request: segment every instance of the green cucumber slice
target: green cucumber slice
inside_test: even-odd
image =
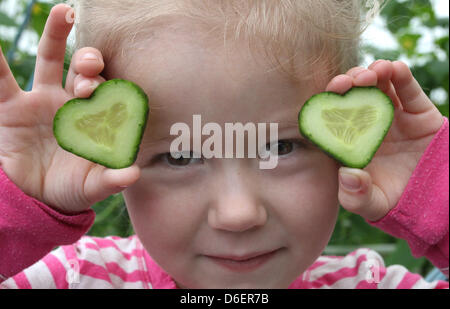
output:
[[[305,103],[298,115],[299,127],[301,134],[326,153],[347,167],[356,168],[363,168],[368,165],[381,145],[391,126],[394,118],[394,106],[390,98],[377,87],[354,87],[343,95],[330,92],[323,92],[313,96]]]
[[[132,82],[120,79],[113,79],[99,85],[89,99],[73,99],[65,103],[55,114],[53,125],[53,133],[60,147],[76,155],[109,168],[118,169],[129,167],[136,161],[142,139],[146,126],[149,112],[148,97],[140,87]]]

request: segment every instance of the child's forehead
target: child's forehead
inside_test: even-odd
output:
[[[228,76],[232,78],[244,75],[248,78],[257,74],[261,75],[270,76],[267,72],[273,70],[270,63],[257,53],[249,51],[245,47],[244,43],[234,43],[233,45],[223,46],[210,45],[187,35],[180,33],[178,34],[168,34],[168,37],[162,36],[157,36],[150,40],[141,42],[137,45],[134,45],[130,48],[125,48],[119,57],[112,61],[118,63],[119,73],[124,74],[130,73],[136,75],[145,75],[146,78],[161,79],[165,77],[171,79],[182,74],[196,74],[198,78],[205,75],[234,74],[239,74],[239,76]]]
[[[167,102],[173,102],[173,105],[180,106],[189,99],[196,98],[196,103],[205,102],[209,104],[224,104],[229,100],[244,102],[248,105],[261,101],[261,99],[274,101],[285,100],[287,96],[311,87],[308,83],[296,84],[288,77],[272,67],[270,63],[262,57],[256,57],[242,46],[237,45],[228,49],[220,49],[186,41],[175,41],[170,44],[165,40],[159,42],[149,42],[138,49],[123,54],[115,68],[108,77],[130,79],[146,90],[153,104],[162,99]],[[188,107],[196,109],[195,104]]]
[[[166,37],[162,34],[155,36],[155,40],[144,41],[135,49],[130,49],[122,54],[121,61],[109,77],[130,79],[142,87],[150,98],[150,116],[148,129],[151,133],[146,135],[152,140],[158,140],[169,138],[170,127],[177,122],[182,122],[192,127],[193,115],[202,115],[203,124],[213,122],[223,127],[225,123],[278,123],[280,127],[297,128],[297,114],[307,98],[317,91],[316,86],[309,81],[302,83],[295,83],[286,75],[272,67],[269,61],[249,51],[245,42],[224,48],[203,44],[191,36],[181,40],[176,40],[176,36],[185,36],[185,32],[171,33]]]
[[[286,80],[297,80],[309,76],[313,70],[317,73],[317,68],[320,64],[316,63],[313,68],[307,64],[312,56],[305,50],[298,50],[295,57],[280,45],[278,51],[274,52],[266,49],[261,42],[250,41],[245,39],[236,39],[220,40],[210,35],[202,28],[192,23],[181,23],[177,21],[144,33],[123,44],[113,58],[112,62],[120,64],[117,67],[121,75],[129,73],[138,76],[148,73],[147,77],[162,78],[166,76],[171,79],[173,75],[186,74],[211,73],[212,64],[221,66],[221,72],[232,74],[256,74],[270,76],[267,72],[277,71],[286,76]],[[288,68],[289,72],[283,71]]]

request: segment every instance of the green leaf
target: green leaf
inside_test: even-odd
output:
[[[339,214],[335,229],[329,244],[332,245],[342,244],[349,245],[355,245],[364,246],[364,244],[389,243],[395,242],[395,238],[368,224],[362,217],[349,212],[340,207]]]
[[[0,38],[0,45],[4,54],[7,54],[7,52],[11,46],[11,42],[9,41],[4,40]]]
[[[400,44],[406,52],[407,52],[408,56],[412,56],[416,50],[418,41],[421,37],[421,35],[419,34],[415,34],[408,33],[401,35],[398,39]]]
[[[437,19],[437,26],[444,27],[442,28],[447,28],[448,30],[449,26],[449,19],[448,17],[446,18],[441,18]]]
[[[408,26],[413,15],[413,13],[410,7],[409,1],[403,2],[401,3],[397,1],[388,1],[387,4],[381,13],[385,18],[387,22],[387,26],[390,32],[394,34],[399,30],[408,27]]]
[[[0,25],[10,27],[17,27],[17,26],[16,22],[4,13],[2,12],[0,12]]]
[[[398,50],[392,50],[382,49],[372,46],[368,45],[363,47],[363,51],[366,53],[371,54],[373,55],[375,59],[382,59],[394,61],[398,59],[402,53]]]
[[[428,71],[432,74],[437,83],[446,79],[447,78],[448,80],[449,72],[449,62],[448,57],[446,60],[442,61],[436,60],[431,62],[427,67]]]
[[[429,262],[424,258],[414,258],[411,253],[410,249],[406,241],[399,239],[397,242],[397,247],[395,251],[391,254],[385,258],[385,262],[386,266],[397,265],[401,265],[407,268],[410,272],[417,273],[426,273],[432,268]]]
[[[93,205],[92,209],[96,212],[96,216],[95,221],[88,234],[92,236],[104,237],[113,235],[123,237],[131,236],[134,232],[126,209],[124,199],[122,194],[110,195],[107,199],[106,199]]]
[[[440,47],[440,49],[441,49],[447,53],[447,56],[449,53],[449,35],[442,37],[436,40],[435,43],[436,45]]]
[[[36,31],[39,36],[40,37],[41,37],[45,26],[45,24],[50,12],[53,5],[48,3],[36,2],[32,9],[31,22],[31,27]]]
[[[443,116],[447,117],[448,119],[449,117],[449,105],[448,103],[443,105],[438,105],[436,106]]]

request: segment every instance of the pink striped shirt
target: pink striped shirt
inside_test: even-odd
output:
[[[95,215],[92,210],[76,215],[69,216],[58,212],[38,201],[26,195],[0,169],[0,288],[141,288],[146,289],[153,288],[170,289],[177,288],[174,280],[152,260],[136,235],[127,238],[111,237],[102,238],[83,236],[93,223]],[[430,144],[420,160],[397,206],[380,221],[369,223],[382,229],[390,234],[407,240],[414,256],[425,256],[448,276],[449,252],[449,189],[449,131],[448,118]],[[449,284],[445,281],[427,282],[419,275],[409,272],[405,267],[398,265],[386,267],[381,256],[373,250],[359,249],[343,257],[321,256],[289,286],[293,289],[308,288],[350,288],[375,289],[448,288]]]

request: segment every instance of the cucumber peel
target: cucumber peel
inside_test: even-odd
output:
[[[304,105],[298,115],[299,128],[302,135],[327,154],[347,167],[362,169],[368,165],[381,145],[391,126],[394,118],[394,106],[390,98],[377,87],[355,87],[342,95],[331,92],[322,92],[311,97]]]
[[[140,87],[132,82],[120,79],[113,79],[100,84],[88,99],[75,98],[67,102],[56,112],[53,123],[53,133],[60,147],[78,156],[111,169],[122,169],[130,166],[136,161],[142,139],[146,126],[149,112],[148,97]]]

